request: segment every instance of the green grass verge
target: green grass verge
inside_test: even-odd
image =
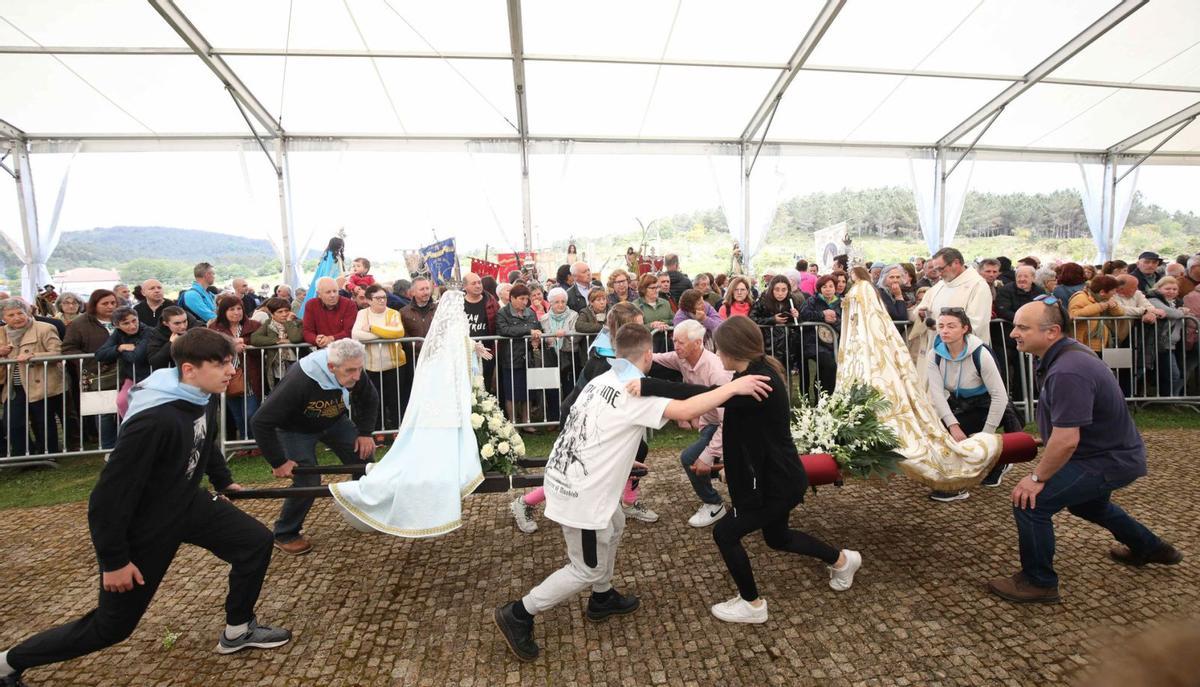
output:
[[[103,464],[101,456],[62,459],[58,468],[22,468],[0,469],[0,509],[53,505],[83,501],[87,499]],[[1200,429],[1200,414],[1188,408],[1152,406],[1135,410],[1134,417],[1140,430],[1180,429]],[[263,458],[256,456],[239,456],[231,459],[230,466],[236,480],[244,485],[262,484],[274,481],[270,468]],[[695,441],[695,432],[681,430],[672,423],[654,434],[651,449],[678,451]],[[524,436],[528,456],[548,456],[558,433],[543,432]],[[336,465],[340,461],[331,453],[322,449],[318,454],[320,464]],[[382,457],[382,450],[376,455]]]

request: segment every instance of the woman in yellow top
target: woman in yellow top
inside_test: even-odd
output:
[[[1068,305],[1068,314],[1073,321],[1078,318],[1121,317],[1124,313],[1122,307],[1112,298],[1121,282],[1109,275],[1099,275],[1091,279],[1084,288],[1072,295]],[[1113,338],[1116,322],[1101,320],[1074,321],[1074,338],[1084,343],[1097,353],[1103,350]]]
[[[365,343],[367,351],[365,365],[368,376],[382,399],[382,411],[377,422],[377,429],[387,431],[400,429],[400,401],[399,368],[406,364],[405,351],[400,343],[383,343],[380,339],[401,339],[405,334],[399,311],[387,307],[387,292],[380,284],[373,284],[364,291],[370,306],[359,311],[352,332],[352,338]]]

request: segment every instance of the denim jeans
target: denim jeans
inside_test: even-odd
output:
[[[355,450],[355,443],[358,437],[357,427],[345,415],[323,433],[308,433],[277,431],[285,452],[285,457],[301,466],[317,466],[316,446],[319,441],[334,451],[343,464],[356,464],[361,462]],[[292,497],[284,500],[280,515],[274,525],[274,535],[277,540],[284,543],[297,539],[300,535],[304,521],[315,500],[310,497]],[[293,475],[292,486],[299,487],[319,486],[322,482],[319,474]]]
[[[254,439],[253,433],[252,420],[259,406],[259,400],[248,389],[243,396],[227,396],[226,401],[226,406],[232,416],[237,432],[237,439]]]
[[[48,407],[45,400],[26,403],[25,388],[20,385],[12,385],[10,395],[5,405],[4,412],[5,429],[8,439],[7,446],[0,447],[9,449],[5,455],[17,456],[59,452],[58,431],[53,410],[53,404],[61,402],[61,396],[51,396]],[[33,437],[32,445],[27,441],[31,430]]]
[[[722,498],[713,486],[712,481],[716,473],[711,473],[707,475],[699,475],[692,471],[692,467],[712,439],[719,427],[718,425],[704,425],[696,442],[684,449],[680,456],[680,460],[685,472],[696,494],[702,502],[711,505],[718,505],[722,504]]]
[[[1101,474],[1088,471],[1077,462],[1070,461],[1045,483],[1045,488],[1036,496],[1036,507],[1027,509],[1012,508],[1018,529],[1020,555],[1023,574],[1035,585],[1043,587],[1057,586],[1058,578],[1052,566],[1055,549],[1055,537],[1052,517],[1065,507],[1072,514],[1108,529],[1119,542],[1127,546],[1135,556],[1151,551],[1161,545],[1161,540],[1110,500],[1112,492],[1133,482],[1133,477],[1110,481]]]

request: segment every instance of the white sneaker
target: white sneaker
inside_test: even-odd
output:
[[[762,605],[757,607],[742,599],[739,595],[728,601],[713,605],[710,610],[715,617],[725,622],[761,624],[766,622],[768,618],[767,602],[762,598]]]
[[[689,525],[696,528],[702,528],[711,525],[720,519],[726,514],[726,510],[723,504],[712,505],[710,504],[702,504],[695,514],[688,521]]]
[[[653,523],[659,521],[659,515],[650,509],[644,506],[640,500],[631,505],[624,505],[622,502],[622,509],[626,517],[631,518],[648,523]]]
[[[862,558],[859,552],[851,550],[841,550],[845,556],[846,562],[843,568],[838,569],[833,566],[828,566],[830,581],[830,587],[837,591],[845,591],[850,589],[853,583],[855,574],[862,567]]]
[[[510,505],[510,509],[516,521],[516,525],[521,532],[526,533],[534,533],[538,528],[537,524],[534,518],[534,507],[525,504],[523,500],[523,496],[518,496]]]

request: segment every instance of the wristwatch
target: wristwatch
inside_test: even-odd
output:
[[[1035,471],[1034,473],[1031,473],[1030,478],[1032,482],[1037,483],[1042,483],[1042,479],[1041,481]]]

